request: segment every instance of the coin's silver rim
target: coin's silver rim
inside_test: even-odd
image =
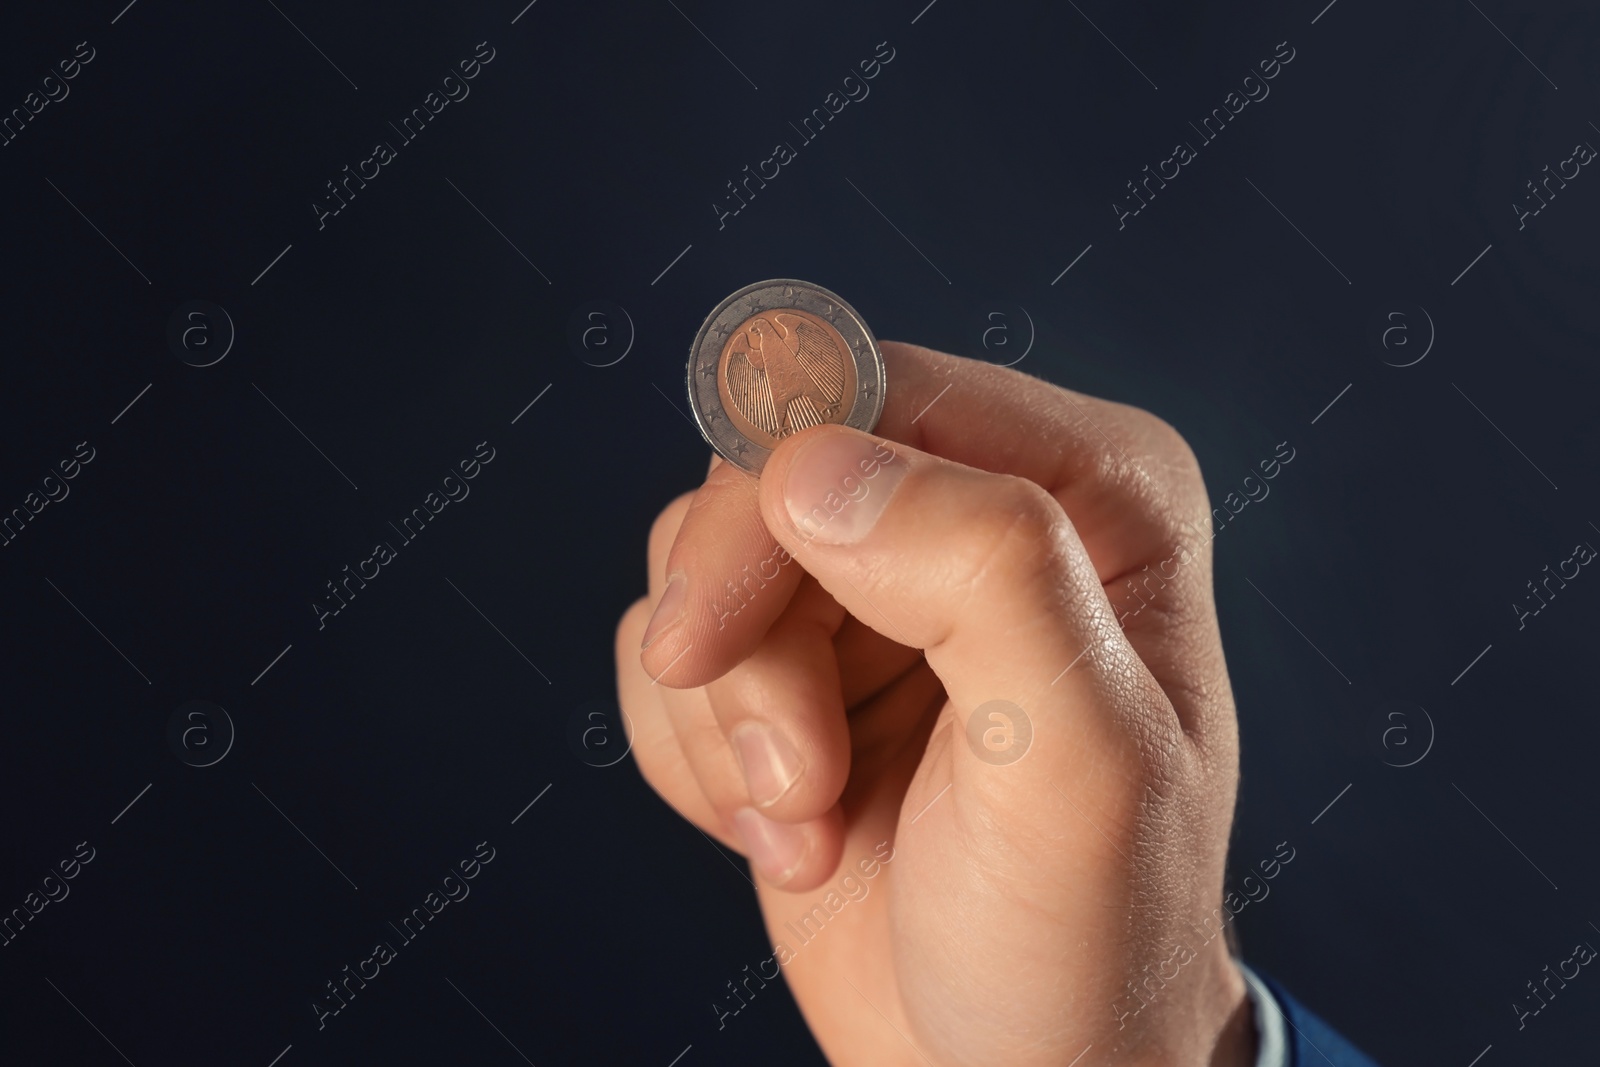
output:
[[[728,424],[717,388],[716,371],[726,333],[752,314],[754,307],[736,314],[729,314],[736,303],[764,289],[780,287],[796,289],[795,297],[768,306],[788,306],[820,315],[838,329],[854,359],[857,383],[856,400],[844,425],[870,433],[876,426],[883,411],[886,380],[884,363],[877,340],[861,315],[847,301],[820,285],[793,278],[773,278],[747,285],[724,298],[706,317],[695,336],[686,370],[686,390],[696,426],[709,444],[725,460],[751,473],[760,473],[772,450],[751,441]],[[713,330],[721,324],[729,329],[713,338]],[[712,418],[720,418],[726,428],[713,428]],[[710,374],[696,374],[709,366]],[[825,305],[834,305],[831,314]]]

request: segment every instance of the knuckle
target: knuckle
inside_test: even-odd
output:
[[[1198,478],[1199,473],[1199,463],[1194,451],[1183,434],[1163,418],[1147,413],[1151,423],[1151,432],[1156,446],[1154,451],[1180,473]]]
[[[1199,464],[1191,446],[1179,430],[1160,416],[1142,408],[1126,407],[1130,423],[1137,430],[1142,451],[1160,463],[1162,467],[1181,480],[1199,479]]]
[[[1152,473],[1157,475],[1153,502],[1157,514],[1165,514],[1175,531],[1180,524],[1186,525],[1209,511],[1209,502],[1200,463],[1191,445],[1178,429],[1161,417],[1143,409],[1128,407],[1130,423],[1137,432],[1140,452],[1147,457]]]
[[[1164,421],[1159,420],[1158,434],[1162,442],[1161,456],[1170,474],[1175,506],[1185,518],[1209,511],[1208,496],[1199,460],[1189,443],[1178,430]]]
[[[995,582],[1005,585],[1024,577],[1032,577],[1048,567],[1061,551],[1067,527],[1066,515],[1052,496],[1042,487],[1027,479],[1011,476],[999,476],[983,503],[972,542],[974,550],[966,584],[970,588],[982,583]]]

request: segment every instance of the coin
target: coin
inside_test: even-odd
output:
[[[877,424],[884,404],[885,368],[877,341],[858,313],[835,293],[811,283],[793,279],[772,279],[744,287],[722,300],[701,325],[691,349],[687,372],[688,396],[697,426],[719,456],[755,474],[782,440],[810,426],[831,422],[870,432]]]

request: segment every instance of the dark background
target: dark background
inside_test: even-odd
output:
[[[620,762],[572,730],[613,706],[612,627],[644,585],[644,536],[655,511],[702,474],[708,451],[681,411],[687,348],[703,315],[733,288],[774,275],[811,279],[847,297],[881,336],[1008,363],[1034,339],[1020,370],[1153,409],[1188,435],[1218,503],[1284,441],[1296,459],[1217,536],[1215,581],[1242,725],[1243,777],[1233,864],[1248,868],[1287,839],[1297,858],[1239,918],[1246,953],[1384,1063],[1555,1063],[1591,1050],[1600,979],[1581,976],[1519,1032],[1513,1001],[1583,939],[1600,946],[1592,788],[1597,729],[1592,689],[1600,582],[1588,568],[1520,630],[1513,603],[1582,541],[1600,545],[1594,422],[1600,176],[1588,167],[1520,231],[1513,203],[1582,141],[1600,145],[1600,17],[1590,4],[1512,0],[1191,5],[820,4],[485,2],[422,4],[114,0],[12,11],[0,22],[0,110],[16,107],[84,40],[95,57],[0,153],[5,265],[0,507],[8,514],[83,440],[96,458],[0,552],[5,644],[0,912],[10,913],[83,840],[96,858],[0,952],[0,1053],[11,1063],[523,1063],[816,1063],[821,1059],[788,995],[776,987],[718,1030],[712,1004],[743,966],[770,955],[746,879]],[[310,1004],[484,840],[496,856],[456,902],[320,1032]],[[883,40],[895,51],[870,88],[720,232],[712,204]],[[323,630],[310,605],[486,439],[495,460]],[[1111,205],[1285,40],[1293,63],[1122,230]],[[494,60],[322,230],[311,205],[483,40]],[[197,698],[225,707],[237,736],[220,763],[188,767],[166,735],[175,708]],[[591,299],[625,307],[634,340],[613,311],[605,350],[572,346],[568,319]],[[224,307],[238,337],[212,367],[227,326],[212,311],[188,350],[168,343],[169,319],[196,298]]]

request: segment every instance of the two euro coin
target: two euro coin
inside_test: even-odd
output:
[[[696,335],[687,369],[688,398],[697,425],[712,448],[727,461],[756,474],[782,440],[810,426],[831,423],[871,432],[882,413],[886,383],[883,359],[877,341],[859,314],[839,296],[817,285],[794,279],[775,279],[752,284],[728,296],[710,313]]]

